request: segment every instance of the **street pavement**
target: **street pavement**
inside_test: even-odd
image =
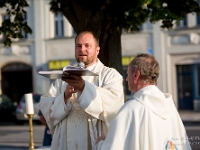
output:
[[[29,132],[29,125],[27,124],[19,126],[20,125],[15,125],[11,123],[12,124],[0,124],[0,150],[29,150],[30,135]],[[200,120],[199,118],[200,114],[196,112],[194,114],[194,112],[189,115],[188,114],[188,113],[183,112],[182,111],[180,115],[184,123],[188,136],[190,143],[191,141],[192,150],[200,150]],[[35,149],[39,150],[40,147],[42,147],[42,143],[44,132],[45,127],[42,125],[33,124],[33,131],[34,145]]]
[[[200,112],[187,110],[182,110],[178,112],[180,113],[179,114],[182,120],[182,121],[189,122],[200,122]]]
[[[200,122],[190,122],[186,121],[185,123],[184,121],[184,125],[187,132],[188,138],[189,141],[191,146],[192,150],[200,150]]]
[[[0,128],[0,150],[28,150],[29,148],[30,137],[29,126],[27,124],[19,126],[20,125],[6,124],[2,125],[1,123]],[[44,131],[45,128],[44,125],[33,125],[33,135],[34,147],[37,148],[42,146],[42,143]]]

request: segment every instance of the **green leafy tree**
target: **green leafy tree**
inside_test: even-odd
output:
[[[128,0],[84,0],[50,0],[50,11],[55,13],[62,12],[64,16],[68,19],[71,24],[76,32],[78,33],[84,30],[91,30],[99,36],[101,49],[100,52],[99,57],[104,64],[108,66],[116,68],[118,71],[122,72],[121,59],[121,37],[122,31],[133,32],[139,30],[139,26],[143,24],[149,18],[152,23],[162,20],[161,28],[166,28],[168,29],[172,28],[174,20],[180,20],[184,18],[188,13],[195,12],[200,12],[200,7],[196,0]],[[29,6],[26,0],[0,0],[0,7],[5,8],[8,15],[13,16],[9,19],[5,20],[0,28],[0,34],[4,35],[4,46],[10,46],[12,42],[12,38],[24,38],[20,31],[22,30],[26,33],[31,34],[32,32],[26,21],[23,18],[24,8]]]
[[[5,46],[11,46],[12,40],[17,38],[20,39],[24,38],[23,32],[27,34],[31,34],[32,32],[31,28],[28,25],[24,17],[25,12],[26,14],[25,7],[29,6],[26,0],[0,0],[0,8],[4,8],[6,10],[7,16],[2,23],[1,27],[0,28],[0,34],[4,35],[3,36],[3,42]]]

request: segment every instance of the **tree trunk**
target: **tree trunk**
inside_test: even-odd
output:
[[[68,20],[71,24],[76,32],[77,33],[82,32],[80,31],[88,30],[92,31],[96,34],[98,35],[100,42],[100,50],[99,59],[107,66],[114,68],[120,72],[122,75],[122,70],[121,55],[122,57],[121,48],[121,34],[122,28],[118,26],[116,18],[112,17],[108,14],[106,13],[109,11],[104,10],[103,4],[100,5],[102,6],[93,5],[94,7],[89,6],[86,4],[80,4],[79,0],[60,0],[61,8],[61,10],[63,14]]]
[[[116,30],[118,29],[112,28],[111,27],[106,31],[102,31],[101,35],[100,36],[100,44],[101,49],[100,51],[99,58],[104,64],[108,66],[117,69],[122,75],[122,65],[121,60],[122,60],[121,43],[121,31]]]

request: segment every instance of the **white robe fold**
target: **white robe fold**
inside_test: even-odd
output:
[[[171,94],[166,93],[162,93],[155,85],[151,85],[141,89],[134,94],[134,98],[125,103],[123,107],[120,110],[116,118],[112,122],[109,127],[107,135],[104,141],[99,142],[98,146],[98,150],[174,150],[188,150],[192,150],[191,149],[184,126],[175,106],[172,98]]]
[[[45,118],[53,136],[51,150],[88,150],[95,149],[95,144],[96,138],[102,134],[102,133],[107,134],[107,128],[120,109],[124,102],[123,78],[115,69],[106,67],[98,60],[93,72],[98,74],[98,76],[86,76],[82,78],[85,80],[85,85],[84,89],[80,95],[80,93],[76,94],[77,98],[76,102],[71,105],[73,106],[69,109],[66,105],[64,101],[64,92],[66,88],[67,83],[59,79],[55,80],[55,81],[51,86],[48,93],[44,94],[41,98],[39,105],[39,108],[42,112]]]

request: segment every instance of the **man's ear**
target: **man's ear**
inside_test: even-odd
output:
[[[138,79],[140,78],[140,74],[141,75],[139,70],[135,70],[134,75],[135,79],[139,80]]]
[[[98,54],[99,54],[100,49],[99,45],[96,49]]]

